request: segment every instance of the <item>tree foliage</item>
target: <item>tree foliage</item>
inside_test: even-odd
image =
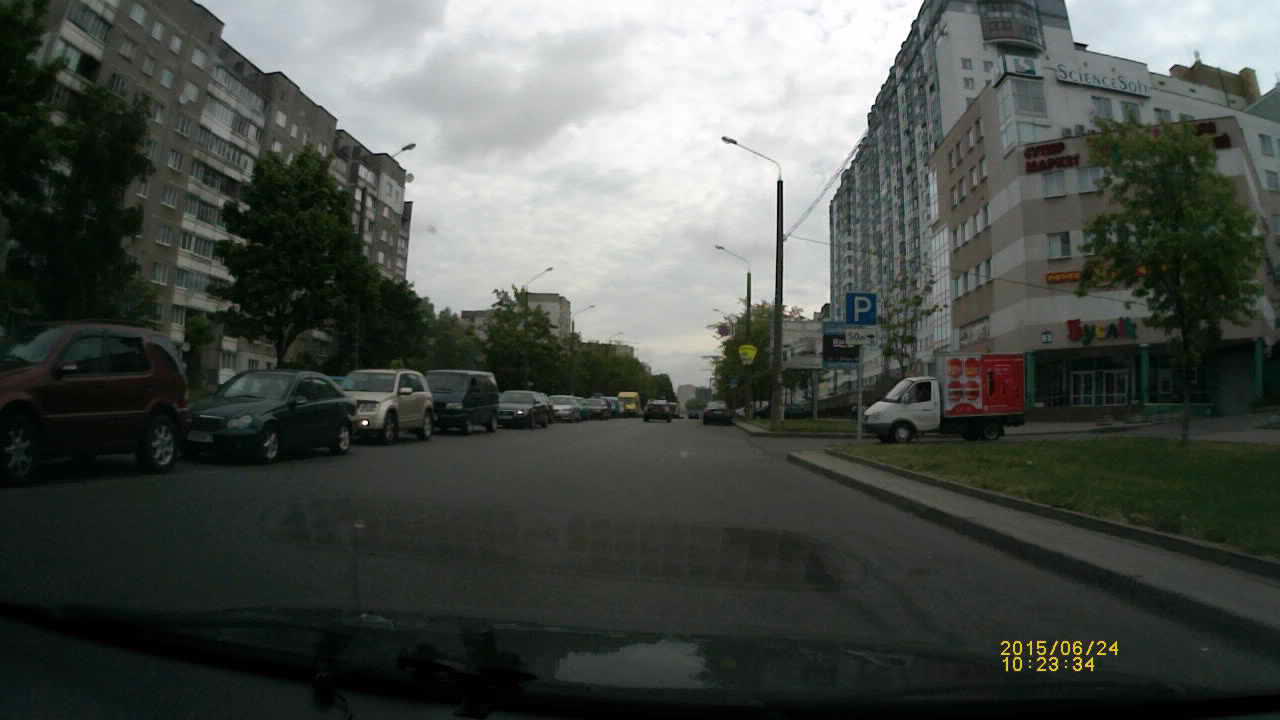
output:
[[[881,351],[885,375],[891,373],[893,363],[897,365],[897,379],[910,375],[920,349],[921,331],[928,318],[942,310],[942,306],[931,301],[935,280],[930,272],[909,273],[904,270],[898,274],[884,292],[879,295],[878,320],[881,331]]]
[[[52,170],[56,155],[51,99],[60,63],[39,64],[33,60],[41,46],[48,6],[47,0],[8,0],[0,3],[0,81],[0,214],[11,219],[15,211],[29,205],[40,205],[43,199],[42,183]]]
[[[245,243],[220,243],[216,253],[235,279],[232,283],[214,283],[210,293],[231,304],[218,318],[231,335],[269,341],[281,361],[298,335],[310,329],[327,328],[344,319],[344,306],[353,296],[370,288],[359,240],[351,226],[351,197],[340,190],[328,170],[329,161],[309,147],[288,163],[276,153],[265,154],[256,165],[252,182],[245,187],[241,199],[247,206],[230,203],[222,209],[227,231],[244,239]],[[352,274],[364,275],[353,283]]]
[[[1223,323],[1246,324],[1254,317],[1262,290],[1258,277],[1263,251],[1263,239],[1255,233],[1257,219],[1238,199],[1232,181],[1218,172],[1212,137],[1199,135],[1192,124],[1149,126],[1103,121],[1100,133],[1089,137],[1090,156],[1107,170],[1100,184],[1114,210],[1097,215],[1087,226],[1086,262],[1076,294],[1083,296],[1095,288],[1123,287],[1130,289],[1150,313],[1141,322],[1166,334],[1175,363],[1188,372],[1199,367],[1221,339]],[[1182,443],[1189,442],[1191,385],[1183,380]]]
[[[495,374],[501,388],[534,388],[543,389],[556,378],[563,359],[562,349],[552,327],[549,315],[543,309],[527,304],[527,292],[513,287],[510,291],[494,290],[495,300],[487,326],[484,350],[489,369]]]
[[[746,334],[746,326],[740,317],[727,317],[722,321],[709,326],[717,335],[720,346],[720,360],[716,363],[714,392],[718,398],[738,397],[741,403],[745,404],[746,399],[744,379],[750,379],[752,396],[756,401],[769,400],[772,357],[770,344],[773,307],[769,302],[760,302],[752,307],[750,337]],[[738,349],[749,342],[757,347],[757,354],[752,364],[748,367],[742,363]],[[807,379],[807,371],[791,371],[783,370],[783,384],[795,386]],[[802,320],[807,317],[802,307],[793,306],[785,309],[783,315],[784,321]],[[719,329],[724,323],[730,327],[731,333],[727,336],[718,336]],[[735,379],[736,388],[730,388],[731,379]]]

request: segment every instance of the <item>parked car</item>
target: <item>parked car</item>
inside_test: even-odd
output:
[[[549,399],[543,394],[531,391],[510,390],[502,392],[499,399],[498,420],[500,427],[523,427],[529,429],[549,427],[552,421],[552,411]]]
[[[688,408],[685,416],[689,419],[699,419],[701,416],[701,410],[697,408]]]
[[[784,419],[805,419],[812,418],[812,407],[809,405],[788,405],[784,407]]]
[[[601,397],[594,397],[587,400],[589,411],[589,417],[593,419],[608,420],[611,414],[611,410],[607,402]]]
[[[434,397],[437,428],[443,430],[455,428],[466,434],[470,434],[473,426],[483,426],[488,433],[496,432],[498,428],[498,412],[499,392],[495,377],[491,372],[470,370],[433,370],[427,373],[427,381]]]
[[[716,423],[730,425],[733,423],[733,417],[725,402],[716,400],[708,402],[702,413],[702,423],[705,425]]]
[[[579,422],[582,420],[581,415],[581,410],[578,403],[578,399],[573,396],[565,395],[554,395],[550,397],[552,409],[552,420],[556,422]]]
[[[579,420],[590,420],[592,416],[591,411],[591,407],[587,399],[580,397],[575,397],[576,402],[578,403],[579,413]]]
[[[610,417],[615,418],[622,417],[623,413],[623,409],[621,401],[616,397],[606,397],[604,398],[610,409]]]
[[[245,456],[262,463],[273,463],[283,453],[325,446],[335,455],[347,454],[350,446],[356,403],[325,375],[303,370],[272,369],[242,371],[219,387],[216,393],[193,405],[191,428],[186,437],[186,449],[194,455],[212,451],[220,455]]]
[[[413,431],[422,441],[431,439],[434,423],[434,401],[424,376],[416,371],[401,369],[366,369],[352,372],[339,384],[347,395],[356,401],[354,428],[357,437],[373,437],[383,444],[390,444],[398,441],[401,431]]]
[[[166,335],[148,329],[112,323],[77,322],[28,326],[0,340],[0,482],[24,482],[34,477],[41,459],[66,456],[90,459],[96,455],[132,453],[147,472],[167,472],[174,466],[190,419],[185,368],[176,347]]]
[[[671,423],[672,418],[671,407],[666,401],[660,400],[651,400],[646,406],[644,411],[643,418],[646,423],[652,420],[664,420]]]

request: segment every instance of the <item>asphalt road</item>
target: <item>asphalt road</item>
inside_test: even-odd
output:
[[[103,458],[92,469],[52,466],[41,484],[0,490],[0,601],[90,604],[161,610],[199,610],[254,606],[359,608],[474,616],[636,631],[808,637],[965,651],[988,657],[996,673],[1001,640],[1102,640],[1118,642],[1120,655],[1097,660],[1111,670],[1229,690],[1275,689],[1280,664],[1251,650],[1248,638],[1224,638],[1130,604],[1115,594],[1048,572],[785,462],[787,450],[824,446],[824,440],[753,439],[737,429],[684,420],[667,423],[614,420],[541,429],[441,435],[426,443],[407,436],[395,447],[357,445],[346,458],[321,452],[263,467],[226,462],[183,463],[167,477],[138,474],[129,458]]]

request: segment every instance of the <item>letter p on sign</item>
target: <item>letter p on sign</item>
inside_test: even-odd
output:
[[[874,326],[878,324],[877,311],[877,295],[873,293],[854,293],[846,293],[846,305],[845,320],[847,324],[859,326]]]

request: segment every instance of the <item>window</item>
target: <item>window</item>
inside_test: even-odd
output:
[[[1081,254],[1086,256],[1095,254],[1097,249],[1094,245],[1093,245],[1098,238],[1097,234],[1085,230],[1083,233],[1082,243],[1080,247]]]
[[[287,118],[286,114],[282,111],[277,111],[275,117],[276,123],[279,127],[283,128],[287,126]]]
[[[196,101],[199,96],[199,89],[193,82],[186,82],[180,97],[180,104],[184,104]]]
[[[141,69],[144,75],[153,76],[155,67],[155,57],[147,56],[144,60]]]
[[[992,278],[991,273],[991,259],[989,257],[983,261],[982,270],[983,282],[986,283],[991,282]]]
[[[166,107],[164,104],[152,101],[150,107],[152,118],[152,120],[158,124],[163,124]]]
[[[965,70],[971,70],[973,67],[973,63],[971,58],[961,58],[961,68]]]
[[[1056,171],[1052,172],[1044,173],[1044,197],[1057,197],[1065,195],[1065,171]]]
[[[278,141],[273,141],[271,148],[272,152],[279,153],[281,152],[283,148],[282,144]]]
[[[169,88],[173,87],[175,77],[173,71],[167,68],[163,68],[161,71],[160,80],[161,87]]]
[[[969,90],[975,89],[975,85],[973,77],[963,77],[963,88]]]
[[[157,41],[162,41],[165,29],[162,23],[156,22],[153,26],[151,33],[152,38]]]
[[[249,370],[256,370],[260,368],[260,361],[255,358],[248,358],[246,368]]]
[[[131,60],[134,58],[136,50],[136,45],[132,42],[126,39],[124,39],[118,49],[120,55]]]
[[[988,61],[983,61],[983,71],[986,73],[990,73],[993,71],[994,65],[993,61],[986,60]]]
[[[162,193],[161,204],[167,207],[174,208],[176,207],[178,201],[179,193],[178,189],[172,185],[166,185]]]
[[[210,258],[213,257],[217,241],[185,230],[182,234],[181,245],[182,250],[190,252],[200,257]]]
[[[146,11],[144,7],[138,3],[134,3],[129,12],[129,16],[133,21],[139,25],[144,25],[146,20]]]
[[[127,337],[115,335],[108,335],[105,339],[105,353],[108,359],[111,373],[138,373],[145,372],[150,368],[143,346],[142,337]]]
[[[951,204],[954,208],[958,203],[959,196],[957,187],[954,185],[951,189]]]
[[[1080,193],[1096,192],[1100,190],[1099,183],[1104,174],[1104,168],[1100,167],[1082,167],[1077,169],[1078,189]]]
[[[184,137],[189,137],[194,123],[190,117],[183,115],[178,115],[175,124],[175,132]]]
[[[207,57],[204,51],[199,48],[194,48],[192,52],[191,59],[192,64],[199,68],[205,69]]]
[[[1172,122],[1172,114],[1170,110],[1161,108],[1155,108],[1154,111],[1156,122],[1159,124],[1163,124]]]
[[[171,322],[176,325],[181,326],[185,326],[185,322],[187,317],[187,307],[175,304],[171,306]]]
[[[376,254],[377,256],[377,264],[385,264],[385,259],[386,257],[384,251],[378,250]]]
[[[108,372],[108,367],[103,346],[103,339],[101,335],[94,334],[80,337],[73,341],[63,353],[59,361],[60,366],[75,364],[75,374],[96,374]]]
[[[173,226],[166,224],[160,224],[159,233],[156,239],[157,244],[165,246],[173,246],[175,239],[179,234]]]
[[[952,297],[957,298],[961,296],[961,280],[959,275],[955,275],[957,276],[953,276],[953,280]]]
[[[968,145],[971,149],[975,145],[976,139],[976,126],[971,126],[968,131],[967,137]]]
[[[179,151],[170,148],[168,155],[168,167],[177,171],[181,171],[182,169],[184,157]]]
[[[1280,175],[1275,171],[1268,170],[1265,171],[1266,177],[1266,189],[1273,191],[1280,191]]]
[[[65,42],[62,38],[57,38],[54,43],[52,53],[52,59],[60,58],[65,59],[67,70],[91,80],[95,80],[101,63],[94,57]]]
[[[1070,232],[1060,232],[1048,234],[1048,258],[1053,259],[1068,258],[1071,257]]]
[[[176,54],[181,52],[183,41],[181,37],[175,34],[171,38],[169,46],[170,51]]]
[[[1112,102],[1110,98],[1095,96],[1091,96],[1092,106],[1092,114],[1095,118],[1106,119],[1113,119],[1112,106]]]
[[[298,127],[296,124],[292,124],[290,132],[290,136],[293,138],[296,138],[298,133]]]
[[[1025,78],[1010,78],[1013,109],[1017,114],[1047,116],[1047,105],[1044,92],[1043,82]]]
[[[986,161],[984,156],[979,159],[978,168],[979,176],[984,179],[988,176],[987,169]]]
[[[1259,136],[1262,153],[1268,156],[1273,156],[1275,153],[1272,137],[1266,134],[1260,134]]]
[[[1121,101],[1121,108],[1124,119],[1129,122],[1141,122],[1140,106],[1137,102]]]
[[[117,73],[112,73],[109,82],[109,89],[113,92],[122,95],[126,94],[128,89],[128,79],[124,76]]]
[[[168,285],[168,267],[166,264],[158,262],[153,262],[152,273],[151,278],[152,282],[163,285]]]
[[[980,229],[984,229],[988,227],[990,223],[989,212],[989,204],[984,203],[979,213],[979,225]]]
[[[137,196],[146,199],[149,195],[149,181],[142,181],[139,185],[137,192]]]
[[[1194,121],[1194,116],[1190,114],[1184,113],[1179,113],[1179,121],[1183,122]]]
[[[962,201],[967,197],[967,186],[966,177],[962,175],[960,179],[959,188],[959,196]]]
[[[969,173],[969,179],[970,185],[976,188],[979,182],[978,166],[974,165],[975,166],[971,166]]]

